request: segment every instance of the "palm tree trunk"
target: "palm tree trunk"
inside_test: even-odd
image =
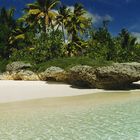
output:
[[[44,18],[43,21],[44,19],[43,24],[43,30],[45,34],[47,33],[46,30],[46,19],[47,15],[45,14]]]
[[[62,22],[62,31],[63,33],[64,43],[66,43],[65,33],[64,28],[64,24]]]
[[[50,24],[53,34],[54,36],[55,31],[54,26],[52,21],[51,19]]]

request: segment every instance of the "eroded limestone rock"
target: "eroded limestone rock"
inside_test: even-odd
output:
[[[17,62],[13,62],[7,65],[6,67],[6,71],[10,71],[8,72],[15,71],[24,70],[32,67],[33,66],[29,63],[27,63],[20,61],[15,61]]]

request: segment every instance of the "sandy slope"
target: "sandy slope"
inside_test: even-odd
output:
[[[102,91],[103,90],[87,89],[81,89],[73,88],[69,85],[63,84],[49,84],[45,82],[39,81],[0,81],[0,103],[3,102],[19,101],[22,100],[35,99],[49,97],[55,97],[72,96],[86,94],[98,92]]]
[[[69,85],[63,84],[50,84],[45,82],[39,81],[0,81],[0,103],[9,102],[25,100],[35,99],[51,97],[56,97],[73,96],[87,94],[102,92],[106,92],[104,90],[96,89],[81,89],[73,88]],[[108,90],[107,92],[109,92]]]

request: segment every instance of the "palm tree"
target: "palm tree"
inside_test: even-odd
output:
[[[84,33],[85,33],[86,29],[90,27],[91,23],[91,20],[88,18],[86,18],[86,12],[82,5],[76,3],[74,6],[74,10],[71,12],[70,17],[67,22],[66,27],[67,31],[69,35],[69,40],[71,40],[69,44],[68,45],[67,50],[68,48],[68,55],[70,56],[77,53],[76,51],[81,50],[81,46],[79,42],[84,41],[80,39],[80,35]]]
[[[122,29],[121,32],[120,32],[118,37],[117,40],[120,48],[118,49],[119,51],[119,55],[122,60],[120,61],[130,61],[132,59],[137,45],[137,41],[136,37],[135,37],[128,32],[128,30],[124,29]]]
[[[119,37],[121,41],[121,47],[124,49],[130,49],[134,46],[136,45],[136,41],[137,39],[131,35],[128,31],[129,30],[123,29],[122,28],[120,35],[119,33]]]
[[[9,38],[11,34],[13,28],[14,29],[16,26],[16,22],[14,18],[14,14],[15,10],[14,8],[7,9],[3,7],[3,8],[0,9],[0,56],[4,58],[8,58],[10,56],[11,50],[11,45],[9,43]]]
[[[56,17],[56,24],[58,24],[58,27],[57,28],[61,27],[62,29],[64,39],[64,43],[66,41],[65,34],[65,30],[68,23],[68,19],[69,21],[71,11],[70,8],[68,8],[64,5],[60,7],[58,11],[59,15]]]
[[[72,42],[76,40],[77,40],[78,35],[76,34],[80,33],[81,34],[85,32],[86,28],[87,28],[89,27],[91,22],[90,21],[87,17],[86,19],[85,13],[86,15],[86,12],[82,5],[81,4],[77,4],[77,2],[74,6],[74,11],[72,12],[70,20],[69,19],[68,23],[66,27],[68,31],[69,35],[70,33],[71,35]]]
[[[46,34],[46,30],[47,26],[53,25],[53,21],[55,18],[57,14],[58,13],[54,10],[51,9],[53,9],[57,6],[60,1],[58,0],[37,0],[36,2],[29,4],[27,4],[27,9],[26,7],[25,12],[27,12],[27,15],[25,17],[26,20],[32,23],[36,22],[40,23],[43,28],[43,30]]]
[[[26,32],[29,30],[29,26],[24,26],[24,22],[21,22],[17,20],[17,25],[11,32],[11,34],[9,38],[9,44],[14,45],[15,47],[16,43],[16,42],[20,41],[27,40],[26,36]]]
[[[3,7],[0,9],[0,23],[5,25],[9,27],[14,27],[15,25],[14,15],[15,9],[13,8],[11,8],[7,10]]]

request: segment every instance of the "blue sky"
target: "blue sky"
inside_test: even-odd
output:
[[[140,10],[140,0],[62,0],[62,2],[70,6],[71,6],[75,3],[78,2],[82,3],[85,7],[90,13],[94,18],[95,24],[100,24],[103,19],[110,19],[111,21],[110,25],[109,26],[109,30],[110,30],[112,34],[117,34],[122,28],[126,28],[131,32],[137,36],[140,37],[140,14],[139,16]],[[22,9],[23,9],[26,3],[30,3],[34,1],[35,0],[0,0],[0,7],[3,6],[9,7],[13,6],[17,8],[17,15],[20,15],[22,12],[21,8]]]

